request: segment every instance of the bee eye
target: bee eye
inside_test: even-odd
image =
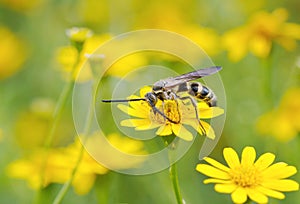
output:
[[[157,97],[152,93],[150,92],[146,94],[145,97],[148,101],[149,102],[154,105],[155,105],[157,101]]]

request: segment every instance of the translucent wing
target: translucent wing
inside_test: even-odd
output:
[[[219,66],[214,66],[216,67],[211,67],[203,69],[198,70],[184,74],[179,76],[167,78],[168,79],[160,80],[159,82],[163,81],[164,83],[164,88],[170,88],[186,82],[194,80],[207,76],[211,75],[221,70],[223,68]]]

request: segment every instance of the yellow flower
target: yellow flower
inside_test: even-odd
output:
[[[146,9],[146,11],[142,13],[143,17],[138,19],[137,29],[146,28],[165,29],[180,34],[196,43],[199,46],[210,56],[218,54],[220,51],[220,38],[218,34],[214,29],[202,26],[195,23],[191,23],[186,21],[186,14],[183,8],[184,8],[185,3],[181,2],[173,3],[175,2],[164,2],[160,1],[149,5],[145,8],[142,2],[134,2],[141,5],[134,5],[141,8],[136,8],[139,10],[143,8]],[[183,5],[179,4],[183,3]]]
[[[86,0],[82,1],[78,1],[75,5],[77,13],[85,24],[90,25],[94,27],[105,29],[107,25],[107,23],[111,21],[111,9],[110,9],[113,3],[111,2],[102,1],[96,0]]]
[[[58,50],[57,55],[57,60],[61,66],[63,71],[63,73],[68,75],[73,69],[75,69],[73,79],[76,79],[77,76],[83,66],[85,64],[85,68],[84,73],[80,73],[80,77],[76,80],[80,81],[84,81],[88,80],[92,78],[92,72],[90,66],[87,62],[88,59],[86,55],[93,54],[99,46],[107,40],[111,38],[112,37],[108,34],[103,34],[101,35],[94,35],[85,39],[83,46],[81,50],[79,50],[74,46],[68,46],[62,47]],[[80,37],[81,36],[74,38],[77,39],[82,40],[82,36]]]
[[[260,58],[264,58],[268,57],[271,51],[272,47],[272,43],[275,42],[279,44],[287,50],[291,50],[295,49],[297,44],[296,40],[300,40],[300,25],[293,23],[287,23],[288,12],[284,9],[280,8],[273,11],[272,13],[268,13],[263,11],[259,12],[252,16],[247,24],[229,31],[222,37],[223,44],[225,48],[228,52],[229,58],[234,61],[239,61],[249,52]]]
[[[144,130],[158,128],[156,132],[157,135],[164,136],[170,135],[173,133],[177,136],[185,140],[190,141],[193,139],[193,135],[182,125],[189,125],[199,132],[197,133],[203,134],[203,130],[202,130],[198,120],[195,116],[195,111],[193,106],[191,105],[184,104],[184,102],[180,100],[165,100],[163,106],[162,101],[158,100],[156,107],[168,117],[176,123],[174,123],[164,119],[160,114],[154,112],[152,108],[148,104],[146,101],[141,101],[129,102],[130,107],[122,104],[118,104],[118,108],[127,114],[131,116],[138,117],[121,121],[121,126],[133,127],[137,130]],[[208,105],[203,102],[201,102],[197,104],[198,106],[198,111],[200,119],[209,119],[217,116],[223,114],[224,110],[217,107],[208,107]],[[215,134],[213,129],[210,124],[202,120],[200,121],[205,131],[207,137],[211,139],[215,139]],[[151,87],[143,87],[140,91],[140,96],[133,95],[128,98],[139,98],[144,97],[145,93],[151,92]]]
[[[0,57],[1,55],[0,62],[0,79],[2,79],[10,76],[14,74],[21,68],[24,63],[26,58],[27,58],[27,53],[25,49],[25,45],[23,41],[21,40],[11,32],[11,31],[4,27],[0,27]]]
[[[87,39],[91,37],[93,34],[93,33],[90,29],[82,27],[83,28],[76,27],[72,27],[74,28],[68,29],[66,30],[66,34],[70,39],[70,40],[75,42],[82,43]]]
[[[21,112],[18,116],[14,127],[15,139],[16,143],[23,149],[31,149],[43,146],[49,130],[49,126],[53,118],[53,114],[55,107],[55,103],[51,99],[45,98],[36,98],[32,100],[29,108]],[[57,127],[57,131],[54,134],[53,141],[52,145],[57,145],[67,140],[66,135],[71,135],[73,132],[73,123],[65,118],[60,123]]]
[[[252,147],[244,147],[240,161],[236,152],[231,148],[224,148],[223,152],[224,158],[228,165],[228,167],[211,158],[204,158],[204,160],[210,164],[198,164],[196,168],[199,172],[211,177],[203,181],[206,184],[211,183],[215,183],[215,189],[217,192],[231,194],[232,201],[235,203],[245,203],[248,198],[257,203],[268,203],[268,196],[278,199],[284,199],[285,195],[281,192],[296,191],[300,188],[297,182],[287,178],[295,174],[297,170],[294,166],[290,166],[284,162],[280,162],[273,164],[275,157],[275,155],[271,153],[266,153],[262,155],[255,161],[256,157],[256,150]]]
[[[284,95],[278,107],[270,111],[259,117],[256,126],[258,132],[265,135],[272,135],[277,139],[285,142],[290,140],[295,137],[300,130],[300,88],[290,88]]]
[[[70,180],[73,169],[75,166],[81,150],[81,144],[78,139],[75,142],[64,148],[51,148],[47,154],[43,149],[39,149],[33,152],[29,157],[12,162],[7,168],[7,172],[10,177],[27,180],[31,188],[37,189],[42,186],[45,187],[51,183],[64,183]],[[84,150],[83,156],[76,173],[72,184],[77,194],[85,194],[89,192],[93,185],[98,174],[99,175],[106,174],[109,170],[100,164],[90,156],[88,152]],[[143,145],[140,141],[136,141],[128,138],[122,138],[116,134],[108,135],[108,140],[122,150],[129,153],[138,154],[142,152]],[[119,164],[119,168],[131,168],[130,164],[123,164]],[[41,178],[42,170],[44,175],[44,182],[41,186]],[[97,144],[98,149],[102,144]],[[45,163],[44,159],[48,159]]]
[[[2,4],[10,8],[20,12],[25,12],[30,11],[34,9],[36,9],[42,4],[46,1],[42,0],[10,0],[0,0],[0,4]]]
[[[116,62],[107,70],[106,74],[111,76],[120,77],[120,78],[126,75],[130,71],[147,65],[148,63],[148,58],[146,54],[144,53],[135,53],[126,56],[120,59]]]

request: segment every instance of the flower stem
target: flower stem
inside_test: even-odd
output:
[[[178,177],[177,167],[176,162],[173,161],[173,157],[175,152],[174,151],[176,148],[176,141],[178,138],[177,139],[175,135],[169,135],[171,136],[162,137],[163,140],[165,145],[168,149],[169,153],[169,159],[170,163],[172,163],[170,167],[169,168],[169,175],[172,182],[173,189],[175,194],[176,200],[178,204],[183,204],[185,203],[182,197],[179,184]]]
[[[71,176],[68,181],[64,184],[55,198],[53,204],[57,204],[61,203],[63,199],[68,191],[74,179],[76,173],[78,169],[80,163],[82,159],[84,151],[84,147],[82,144],[81,147],[78,158],[75,165],[74,169],[72,171]]]
[[[54,139],[54,135],[60,120],[64,109],[66,105],[67,101],[70,96],[72,92],[72,86],[73,88],[75,82],[72,78],[74,70],[75,70],[75,65],[74,68],[72,72],[71,73],[70,81],[67,82],[64,87],[59,97],[55,110],[53,114],[51,123],[50,127],[51,127],[45,139],[44,148],[44,154],[43,156],[44,158],[41,165],[40,186],[39,190],[38,191],[38,197],[36,198],[36,202],[39,203],[44,201],[40,201],[39,197],[40,197],[43,189],[46,175],[45,175],[49,152],[53,139]]]
[[[171,165],[169,169],[170,178],[172,182],[173,186],[173,189],[175,193],[176,199],[178,204],[184,204],[184,203],[180,190],[178,179],[177,167],[176,163],[175,163]]]
[[[92,121],[93,115],[94,110],[93,105],[95,101],[94,102],[94,98],[91,102],[87,117],[87,122],[86,120],[85,126],[83,131],[83,135],[81,143],[81,147],[79,153],[76,163],[72,171],[71,175],[69,179],[63,186],[55,198],[53,204],[60,204],[67,193],[73,181],[76,174],[81,161],[82,161],[83,156],[85,148],[84,149],[84,144],[86,141],[87,137],[86,137],[89,133]],[[95,85],[91,88],[94,89],[91,91],[94,91],[96,87]]]

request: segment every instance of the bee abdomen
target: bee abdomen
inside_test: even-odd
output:
[[[194,82],[190,84],[190,88],[189,93],[190,94],[201,100],[202,100],[207,103],[210,107],[212,106],[216,106],[217,102],[217,100],[216,96],[213,92],[212,90],[205,86],[200,83],[198,83]]]

